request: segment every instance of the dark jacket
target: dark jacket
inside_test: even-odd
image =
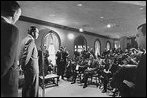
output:
[[[136,74],[136,87],[134,88],[136,88],[135,92],[136,90],[135,95],[137,97],[146,97],[146,54],[142,55],[140,62],[139,62]]]
[[[9,96],[13,97],[14,96],[18,96],[18,67],[16,63],[17,50],[19,37],[19,33],[17,27],[13,26],[15,25],[8,24],[5,20],[1,18],[1,96]]]

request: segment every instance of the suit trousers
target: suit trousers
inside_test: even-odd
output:
[[[24,79],[25,79],[22,91],[22,97],[38,97],[39,87],[39,74],[37,73],[33,73],[31,69],[28,69],[24,70]]]

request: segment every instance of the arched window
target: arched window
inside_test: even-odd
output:
[[[106,43],[106,50],[110,50],[111,48],[111,44],[108,40]]]
[[[120,48],[120,41],[114,41],[114,48],[116,49]]]
[[[45,47],[47,51],[48,49],[49,55],[48,59],[51,60],[53,65],[56,65],[56,61],[55,60],[56,56],[55,55],[60,46],[60,42],[59,37],[57,33],[51,30],[52,31],[47,32],[49,33],[45,35],[47,36],[44,37],[43,44]]]
[[[87,43],[86,39],[82,36],[81,35],[77,37],[74,41],[74,50],[80,52],[81,52],[83,48],[86,48],[87,51]]]
[[[96,58],[99,54],[100,56],[101,49],[101,45],[99,40],[97,39],[94,44],[95,54]]]

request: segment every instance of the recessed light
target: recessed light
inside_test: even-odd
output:
[[[79,28],[79,31],[82,32],[84,31],[83,28]]]
[[[48,15],[51,17],[52,17],[56,16],[53,14]]]
[[[77,4],[77,6],[82,6],[82,4]]]
[[[100,17],[102,19],[105,17]]]
[[[140,8],[140,10],[143,10],[143,8]]]
[[[110,28],[111,26],[111,24],[107,24],[107,28]]]

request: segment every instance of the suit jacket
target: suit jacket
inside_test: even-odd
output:
[[[141,57],[140,62],[139,62],[136,74],[136,89],[135,96],[140,97],[145,97],[146,95],[146,54],[143,54]]]
[[[39,70],[38,57],[38,52],[37,48],[35,44],[35,42],[32,36],[30,35],[27,36],[27,37],[22,40],[21,45],[20,54],[19,58],[24,60],[24,64],[20,65],[22,66],[24,70],[27,69],[31,70],[33,72],[31,73],[38,74],[39,74]]]
[[[19,34],[17,27],[14,26],[14,25],[7,23],[2,17],[1,19],[1,96],[17,96],[18,84],[18,67],[16,63],[17,50],[18,46]]]
[[[99,66],[98,61],[94,59],[91,63],[90,68],[93,68],[93,70],[97,70]]]

